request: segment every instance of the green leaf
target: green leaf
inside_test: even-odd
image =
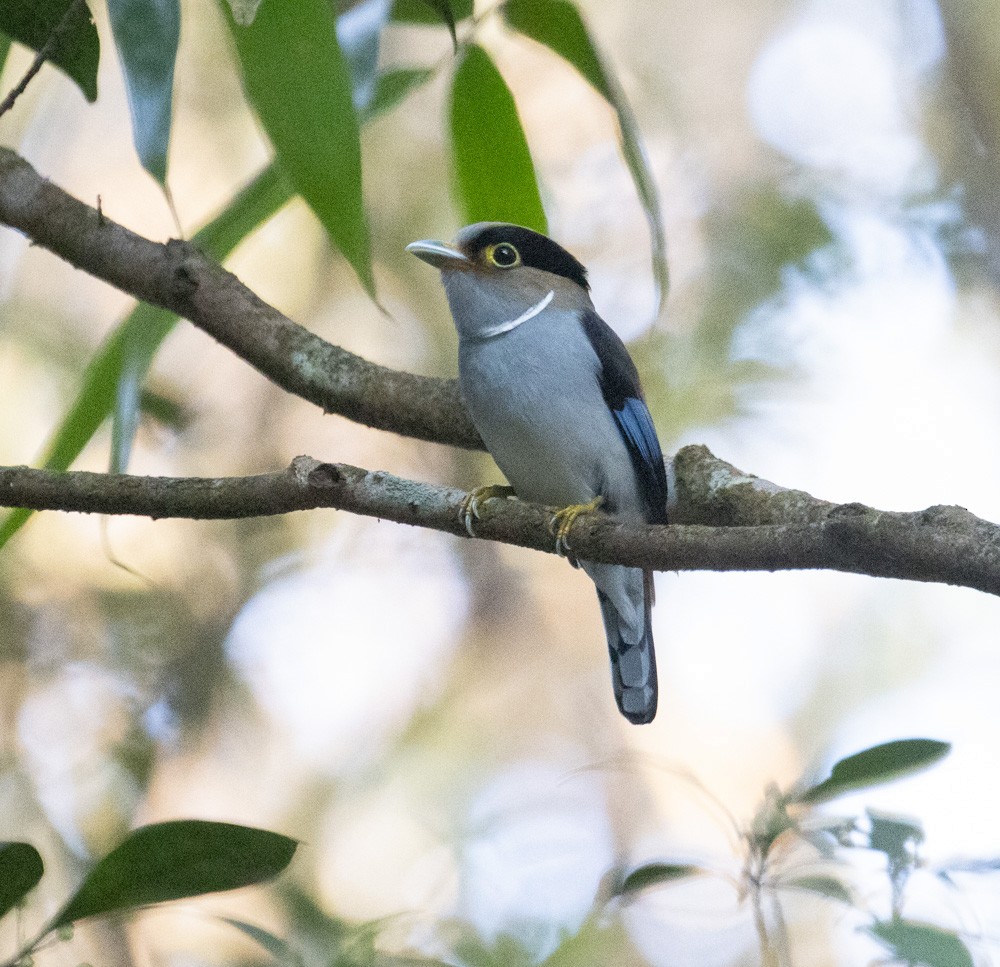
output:
[[[617,116],[622,153],[634,183],[647,219],[651,240],[653,274],[657,290],[657,305],[661,303],[668,289],[669,279],[666,251],[666,239],[660,202],[635,117],[613,74],[606,68],[579,12],[570,0],[510,0],[503,8],[505,19],[513,29],[547,47],[574,67],[612,107]]]
[[[304,963],[303,958],[286,941],[270,932],[254,924],[231,918],[222,918],[224,922],[230,925],[252,939],[273,957],[278,963],[299,967]]]
[[[99,374],[99,389],[112,392],[112,419],[111,473],[124,473],[127,468],[141,410],[141,387],[159,347],[176,325],[177,315],[158,307],[143,304],[136,307],[104,346],[112,349],[111,368]],[[245,236],[284,205],[290,197],[290,191],[275,168],[270,166],[240,192],[220,215],[196,234],[193,241],[207,254],[221,262]],[[107,415],[104,399],[100,398],[98,411],[100,418],[95,425],[90,421],[89,438]],[[78,451],[64,465],[53,469],[66,469]],[[4,529],[0,527],[0,547]]]
[[[967,946],[955,932],[924,923],[900,919],[877,921],[867,930],[891,951],[893,958],[911,965],[924,965],[928,967],[974,967],[973,958]]]
[[[397,22],[424,24],[442,24],[447,25],[455,42],[455,24],[473,15],[473,0],[395,0],[390,17]]]
[[[361,114],[363,124],[389,111],[405,98],[409,93],[423,84],[434,75],[430,69],[411,69],[402,68],[387,71],[379,76],[373,97]]]
[[[828,778],[797,795],[794,801],[812,804],[826,801],[850,791],[887,782],[928,767],[947,755],[951,747],[949,743],[928,739],[903,739],[878,745],[841,760],[834,765]]]
[[[126,472],[139,422],[140,413],[141,385],[152,362],[152,357],[164,337],[154,324],[144,332],[130,331],[122,346],[122,357],[119,375],[116,384],[112,428],[110,472],[118,474]],[[168,315],[163,318],[173,328]]]
[[[855,900],[849,888],[839,880],[829,875],[819,874],[815,875],[804,875],[781,881],[779,887],[803,890],[852,906]]]
[[[616,894],[622,896],[632,895],[650,887],[662,885],[686,877],[704,872],[701,868],[692,865],[678,864],[650,863],[636,868],[626,876],[617,889]]]
[[[295,840],[273,832],[225,823],[191,820],[181,820],[146,826],[137,830],[95,866],[76,893],[48,926],[51,931],[86,918],[117,911],[248,886],[271,879],[283,871],[291,861],[297,845]]]
[[[593,967],[633,962],[632,958],[622,955],[630,947],[628,935],[622,923],[605,917],[601,909],[590,912],[576,933],[562,932],[557,948],[539,964],[536,956],[529,955],[528,964],[535,964],[539,967]],[[497,967],[509,967],[508,962],[500,960]]]
[[[142,165],[161,185],[165,185],[171,122],[173,78],[180,31],[180,13],[178,0],[108,0],[109,17],[125,81],[131,117],[134,144]]]
[[[1,74],[6,63],[7,57],[9,53],[11,42],[10,38],[0,32],[0,74]]]
[[[869,849],[884,853],[892,864],[899,866],[912,866],[914,859],[913,849],[923,842],[924,832],[918,821],[868,808],[867,813],[870,823],[870,830],[868,838]]]
[[[547,226],[532,160],[511,92],[486,52],[478,45],[471,45],[465,52],[453,79],[450,114],[457,200],[466,222],[499,221],[515,223],[545,233]]]
[[[77,399],[47,445],[42,465],[49,470],[67,470],[109,414],[114,413],[111,471],[120,472],[126,469],[139,414],[132,405],[132,388],[119,389],[120,383],[141,384],[159,347],[176,325],[177,317],[165,310],[144,304],[137,306],[108,338],[90,363]],[[195,235],[193,241],[206,253],[221,263],[248,234],[278,211],[292,196],[292,191],[274,164],[265,169],[227,205],[224,211]],[[373,100],[364,113],[366,123],[398,104],[409,92],[433,76],[431,70],[404,70],[390,71],[380,77]],[[34,512],[14,509],[0,524],[0,548],[13,537]]]
[[[242,68],[245,89],[274,147],[277,161],[292,185],[323,223],[334,245],[346,256],[368,293],[374,298],[375,288],[371,262],[370,238],[363,203],[359,126],[353,103],[349,68],[337,42],[333,10],[329,0],[299,0],[295,2],[263,2],[252,25],[243,28],[229,17]]]
[[[466,967],[534,967],[537,962],[537,953],[525,938],[509,933],[501,932],[492,937],[480,936],[472,928],[460,933],[453,946],[453,951],[458,963]]]
[[[36,886],[44,871],[42,859],[38,852],[32,845],[21,842],[0,842],[0,917],[4,916],[22,901],[28,892]]]
[[[106,340],[88,366],[79,394],[45,449],[42,466],[50,470],[66,470],[112,411],[116,401],[118,384],[125,370],[145,372],[163,341],[176,325],[177,317],[166,310],[146,304],[139,304]],[[269,166],[233,199],[222,213],[195,235],[193,241],[207,254],[221,262],[255,228],[279,210],[291,198],[291,191],[275,166]],[[14,510],[0,524],[0,548],[19,530],[32,514],[30,510]],[[129,438],[126,428],[119,428],[119,441],[114,460],[120,463],[127,455],[123,441]]]
[[[452,0],[415,0],[397,0],[393,13],[393,18],[397,20],[409,20],[413,22],[443,22],[447,27],[451,37],[454,51],[458,52],[458,42],[456,28],[456,3]],[[426,21],[420,19],[421,15],[420,8],[429,11],[433,18]],[[468,11],[465,15],[470,15],[472,11],[472,1],[468,0],[462,7],[468,7]],[[398,14],[395,8],[403,8]]]
[[[59,37],[45,58],[65,73],[78,85],[88,101],[93,102],[97,96],[97,72],[100,50],[98,35],[87,6],[74,0],[5,0],[0,6],[0,31],[37,52],[43,48],[55,30],[59,27]]]

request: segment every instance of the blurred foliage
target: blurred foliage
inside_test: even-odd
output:
[[[715,255],[706,284],[707,295],[692,354],[720,370],[728,365],[734,332],[752,310],[776,295],[782,287],[784,275],[792,268],[804,268],[809,255],[833,242],[830,231],[811,199],[790,196],[773,184],[748,189],[744,194],[716,206],[705,221],[711,249]]]
[[[256,112],[272,156],[241,190],[232,190],[193,241],[221,262],[303,202],[368,291],[389,302],[418,297],[379,244],[379,227],[404,208],[427,220],[511,218],[544,228],[555,183],[533,133],[539,124],[577,124],[559,102],[523,110],[540,77],[518,75],[508,47],[544,48],[579,85],[595,90],[619,139],[626,184],[648,226],[654,275],[666,289],[664,215],[631,100],[641,105],[646,77],[620,76],[577,4],[561,0],[514,0],[474,12],[472,0],[395,0],[393,4],[343,3],[335,27],[329,4],[284,5],[266,0],[255,22],[253,3],[225,22],[240,59],[213,51],[211,94],[229,71],[248,92],[240,107]],[[584,922],[549,944],[526,927],[490,935],[463,919],[435,925],[436,960],[388,942],[405,918],[376,919],[334,914],[314,868],[274,891],[285,924],[280,936],[246,919],[226,921],[277,962],[352,967],[457,964],[479,967],[645,964],[624,922],[623,907],[723,876],[756,913],[758,950],[743,953],[744,961],[798,962],[782,914],[792,895],[806,895],[857,920],[894,962],[966,967],[975,936],[906,916],[912,885],[932,877],[962,897],[963,882],[997,874],[1000,860],[978,856],[932,867],[920,856],[924,837],[920,820],[872,809],[858,815],[828,815],[818,805],[933,764],[949,750],[945,743],[914,739],[879,745],[836,763],[825,778],[769,788],[739,839],[740,870],[730,875],[700,856],[615,866]],[[17,705],[53,667],[78,662],[108,670],[129,689],[128,722],[103,751],[146,791],[179,750],[210,742],[229,725],[219,711],[229,701],[254,744],[252,703],[225,647],[236,613],[276,572],[302,564],[300,522],[293,520],[220,523],[196,531],[170,580],[116,573],[93,591],[87,573],[50,579],[44,556],[7,547],[0,563],[0,659],[11,671],[4,679],[5,761],[20,781]],[[700,252],[671,307],[670,326],[652,330],[635,348],[664,441],[699,425],[716,425],[738,414],[750,388],[796,377],[791,364],[734,357],[736,336],[799,275],[823,288],[843,270],[848,256],[828,214],[831,186],[810,184],[780,166],[710,186],[673,219],[696,223],[690,246]],[[521,666],[527,690],[551,673],[512,630],[521,616],[503,605],[502,584],[515,582],[500,553],[479,557],[465,576],[479,593],[486,643],[468,639],[437,687],[394,734],[389,752],[317,777],[313,787],[288,793],[296,823],[318,831],[322,813],[422,772],[418,787],[431,800],[466,796],[492,754],[535,756],[546,741],[564,744],[566,725],[518,750],[482,726],[488,713],[531,730],[530,700],[515,707],[500,683],[503,665]],[[6,303],[8,332],[33,367],[45,368],[66,411],[42,453],[45,467],[66,470],[90,447],[118,472],[128,469],[139,430],[169,430],[148,452],[190,447],[204,416],[175,382],[152,372],[178,320],[148,305],[130,311],[86,362],[87,339],[56,330],[44,307],[18,297]],[[925,111],[942,176],[899,202],[898,220],[926,231],[975,284],[997,245],[998,65],[994,4],[965,0],[940,7],[952,54],[943,65],[960,111]],[[139,830],[123,870],[97,862],[85,913],[154,901],[189,892],[239,880],[259,858],[258,843],[235,840],[239,855],[198,847],[206,869],[173,868],[194,827],[178,827],[183,835],[153,862]],[[112,34],[133,99],[132,132],[141,163],[167,185],[175,50],[169,29],[146,31],[141,18]],[[0,912],[16,911],[41,876],[39,849],[20,841],[0,845]],[[37,51],[69,1],[12,2],[0,8],[0,30]],[[52,58],[92,100],[97,95],[98,33],[84,16]],[[287,425],[266,402],[248,416],[260,424],[243,458],[285,459]],[[342,323],[315,314],[317,325],[393,358],[401,328],[363,330],[350,302]],[[34,788],[24,798],[52,841],[65,834]],[[423,823],[446,842],[462,826],[447,806]],[[556,712],[583,716],[589,755],[605,754],[592,708]],[[444,162],[429,164],[419,139],[448,126]],[[346,263],[324,261],[347,300],[361,293]],[[697,47],[699,69],[721,80],[724,49]],[[453,211],[427,186],[452,167]],[[370,646],[364,625],[345,644],[330,630],[329,646],[365,652]],[[0,523],[0,545],[9,539],[29,515],[15,512]],[[277,269],[294,275],[309,269],[291,247]],[[580,237],[614,224],[580,211]],[[681,114],[683,82],[655,110]],[[615,829],[616,849],[627,856],[639,834]],[[671,32],[692,14],[677,7],[662,11]],[[154,85],[148,114],[136,109],[133,92]],[[667,50],[655,50],[656,70],[676,70]],[[732,150],[718,129],[705,155]],[[450,348],[451,328],[419,334]],[[268,876],[282,864],[273,855],[250,876]],[[445,367],[425,346],[415,365]],[[326,442],[349,453],[354,441],[347,432]],[[372,123],[398,107],[392,130]],[[860,856],[879,856],[884,882]],[[378,165],[389,170],[376,192],[370,187]],[[678,165],[702,165],[681,146]],[[739,8],[740,44],[751,16]],[[369,836],[358,849],[376,851],[383,845]],[[633,243],[628,264],[647,264]],[[186,22],[185,44],[203,39]],[[152,79],[139,76],[152,50]],[[609,800],[620,791],[615,776],[605,790]],[[640,22],[630,42],[646,43]],[[278,859],[295,846],[281,838]],[[381,588],[387,612],[394,589]],[[654,812],[637,796],[634,811]],[[869,900],[886,895],[880,913]],[[598,238],[610,251],[620,239]],[[626,207],[620,191],[609,205]],[[110,441],[100,430],[112,418]]]
[[[230,824],[195,820],[184,820],[143,826],[131,833],[110,853],[97,862],[74,893],[32,939],[21,944],[19,950],[3,963],[3,967],[12,967],[29,961],[37,951],[57,940],[71,939],[71,927],[80,921],[220,891],[236,889],[273,879],[288,866],[296,850],[297,842],[277,833]],[[43,877],[44,868],[40,855],[29,843],[0,843],[0,918],[22,903]]]
[[[141,589],[102,590],[97,595],[99,607],[107,622],[105,660],[138,686],[148,706],[159,706],[167,731],[179,730],[184,734],[195,735],[210,715],[217,689],[234,685],[224,653],[223,642],[234,615],[225,611],[204,615],[193,614],[187,595],[178,590],[155,586]],[[129,759],[138,778],[148,778],[155,746],[147,736],[147,741],[132,749]]]
[[[935,764],[951,750],[949,744],[926,739],[903,739],[869,748],[834,763],[828,778],[816,784],[800,783],[785,791],[769,787],[744,836],[744,865],[737,887],[753,904],[762,964],[797,962],[782,910],[782,895],[789,891],[806,891],[837,904],[853,907],[868,921],[867,931],[888,947],[893,959],[917,967],[964,967],[973,963],[967,940],[959,930],[908,920],[904,915],[907,882],[922,866],[917,849],[924,836],[918,821],[868,809],[866,823],[858,817],[829,818],[812,810],[815,805],[861,789],[866,789]],[[631,870],[615,891],[626,901],[642,890],[659,889],[695,874],[712,874],[710,869],[656,861]],[[882,920],[870,912],[874,878],[852,859],[858,850],[883,854],[891,898],[892,919]]]
[[[0,8],[0,32],[38,52],[48,44],[46,60],[58,67],[76,82],[89,102],[97,99],[97,73],[100,50],[98,34],[84,0],[8,0]],[[54,43],[49,42],[55,33]]]
[[[833,826],[811,810],[818,797],[809,792],[823,787],[825,799],[887,781],[939,760],[949,747],[940,742],[930,755],[930,740],[912,739],[876,746],[834,763],[830,776],[852,777],[835,790],[829,780],[807,787],[801,782],[788,791],[769,789],[744,838],[745,856],[739,887],[754,906],[762,962],[795,962],[780,905],[785,891],[805,891],[868,915],[868,900],[852,885],[851,850],[882,852],[892,892],[892,918],[870,917],[869,933],[888,948],[893,958],[915,967],[972,967],[972,954],[959,931],[905,918],[905,885],[921,866],[917,848],[923,837],[919,822],[869,810],[867,824],[856,818],[842,818]],[[353,923],[325,912],[294,883],[279,890],[290,926],[283,938],[249,921],[224,919],[282,963],[312,967],[398,967],[457,963],[465,967],[582,967],[627,963],[635,956],[620,922],[606,916],[613,902],[630,902],[640,892],[659,889],[694,875],[712,875],[712,870],[685,864],[653,862],[631,870],[596,906],[577,931],[564,934],[548,955],[522,937],[503,932],[492,938],[481,937],[470,924],[452,924],[452,953],[445,962],[413,952],[385,953],[378,947],[390,920]],[[298,844],[279,834],[230,824],[185,820],[140,827],[93,867],[76,891],[38,933],[3,964],[18,964],[53,938],[70,939],[64,929],[80,921],[183,898],[250,885],[272,879],[287,867]],[[41,880],[44,870],[40,855],[29,843],[0,843],[0,918],[20,904]]]
[[[837,244],[812,198],[791,195],[775,184],[748,186],[741,194],[716,205],[705,217],[705,230],[711,258],[703,283],[705,296],[699,308],[697,321],[691,331],[678,334],[656,329],[640,341],[636,354],[654,361],[644,382],[651,407],[662,436],[669,441],[694,422],[712,424],[739,414],[747,398],[746,387],[795,378],[795,371],[778,363],[734,358],[732,350],[735,336],[752,312],[782,292],[789,271],[816,275],[810,261],[820,250],[837,252]]]

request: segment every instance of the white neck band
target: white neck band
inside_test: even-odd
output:
[[[510,331],[541,313],[550,303],[554,297],[554,291],[550,291],[546,296],[520,316],[516,318],[485,329],[477,336],[481,339],[488,339]]]

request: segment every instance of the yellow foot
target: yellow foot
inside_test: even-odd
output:
[[[460,507],[459,516],[464,525],[466,530],[470,537],[475,537],[474,526],[474,521],[480,517],[480,505],[486,501],[495,498],[508,498],[516,496],[513,487],[498,485],[493,485],[477,488],[467,494]]]
[[[578,566],[572,554],[568,539],[569,533],[577,518],[582,515],[592,513],[598,510],[604,502],[604,498],[599,496],[587,503],[567,506],[557,511],[553,516],[548,527],[556,535],[556,553],[569,559],[574,567]]]

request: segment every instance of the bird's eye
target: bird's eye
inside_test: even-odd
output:
[[[510,268],[514,267],[520,263],[520,256],[516,248],[512,245],[508,243],[499,243],[488,250],[487,255],[490,261],[499,268]]]

